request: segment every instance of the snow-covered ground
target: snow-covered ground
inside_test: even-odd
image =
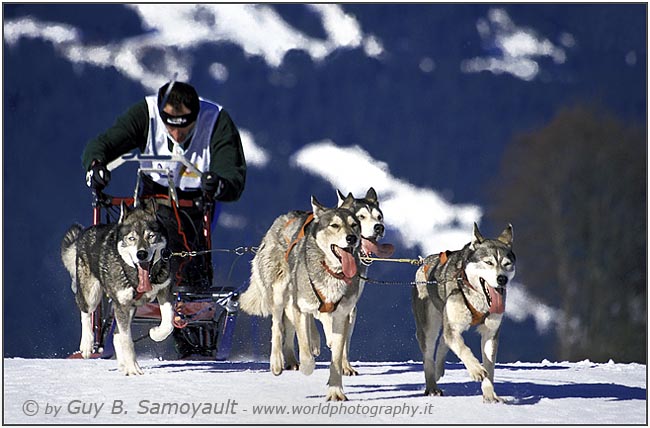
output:
[[[545,424],[614,425],[647,424],[647,367],[639,364],[598,364],[587,361],[574,363],[560,362],[498,364],[496,371],[496,392],[508,400],[507,404],[483,404],[478,382],[472,382],[462,364],[448,363],[446,373],[440,384],[445,393],[443,397],[422,396],[424,380],[421,362],[356,362],[360,376],[343,379],[349,401],[342,403],[327,403],[324,398],[328,373],[328,364],[319,362],[314,373],[307,377],[298,372],[286,372],[276,378],[270,373],[266,362],[235,362],[139,360],[146,374],[136,377],[126,377],[116,372],[116,360],[86,360],[28,359],[4,359],[3,422],[7,424],[284,424],[434,424]]]

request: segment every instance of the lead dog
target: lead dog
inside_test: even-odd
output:
[[[312,196],[312,213],[295,211],[278,217],[267,232],[252,262],[250,284],[240,300],[242,310],[252,315],[272,316],[270,368],[273,374],[280,375],[285,367],[283,347],[286,316],[295,327],[299,348],[300,371],[308,376],[315,368],[313,336],[314,315],[318,314],[331,325],[330,343],[332,352],[326,400],[347,400],[342,387],[342,360],[350,315],[358,300],[359,280],[357,273],[359,268],[360,222],[350,210],[343,208],[325,208]],[[290,230],[295,233],[287,235]]]
[[[389,257],[394,253],[394,247],[390,244],[378,244],[378,240],[384,237],[385,230],[383,213],[380,208],[376,191],[371,187],[363,198],[354,198],[350,192],[346,198],[340,191],[337,191],[339,201],[338,206],[350,209],[361,223],[361,240],[360,253],[362,263],[359,270],[359,287],[357,301],[362,294],[369,265],[363,261],[363,258],[372,256]],[[350,314],[348,332],[343,353],[343,374],[351,376],[359,374],[349,362],[349,353],[351,340],[356,320],[357,309],[356,305]],[[328,346],[330,346],[329,334],[331,330],[327,317],[322,317],[317,314],[316,316],[322,323]]]
[[[436,382],[444,375],[445,356],[450,348],[460,358],[473,380],[482,382],[481,386],[484,402],[499,402],[503,401],[494,391],[494,374],[500,326],[505,308],[506,286],[515,276],[515,256],[512,250],[513,234],[512,225],[508,226],[497,239],[485,239],[474,223],[473,240],[458,251],[450,251],[428,256],[415,275],[416,286],[412,293],[412,307],[415,317],[417,338],[423,357],[426,385],[425,395],[443,395]],[[475,325],[481,336],[482,366],[463,340],[462,333]],[[442,328],[442,333],[434,357],[435,342]]]
[[[154,202],[150,201],[142,207],[131,210],[122,203],[119,223],[94,225],[86,229],[76,223],[66,232],[61,245],[62,260],[72,279],[71,287],[81,314],[82,331],[80,349],[83,358],[89,358],[93,350],[91,315],[101,301],[102,293],[106,293],[112,300],[117,329],[114,335],[114,344],[119,370],[126,375],[139,375],[143,373],[136,360],[131,331],[131,323],[136,307],[157,299],[160,306],[161,324],[150,329],[149,334],[154,341],[163,341],[173,330],[172,320],[173,312],[169,287],[171,280],[168,260],[164,261],[161,256],[168,242],[163,227],[156,219]]]

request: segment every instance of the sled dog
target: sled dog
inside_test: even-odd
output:
[[[383,257],[390,257],[394,251],[394,247],[390,244],[378,244],[378,240],[383,238],[385,231],[383,214],[380,208],[376,191],[371,187],[363,198],[355,198],[350,192],[346,198],[341,192],[337,190],[338,200],[338,206],[352,211],[360,222],[361,228],[361,239],[360,254],[361,258],[374,256]],[[355,324],[357,310],[356,305],[350,314],[348,332],[345,342],[342,364],[343,368],[343,374],[350,376],[359,374],[351,365],[349,359],[350,342]],[[285,322],[285,329],[284,352],[285,368],[298,368],[293,347],[293,327],[290,322]],[[359,271],[359,289],[357,297],[357,302],[362,294],[369,265],[362,260]],[[328,347],[331,347],[329,336],[332,328],[328,323],[330,317],[320,317],[318,312],[315,316],[322,322]],[[312,345],[314,350],[314,355],[318,355],[320,340],[315,325],[312,330],[314,333]]]
[[[143,373],[136,360],[131,331],[131,323],[136,307],[157,299],[160,306],[161,324],[148,330],[150,337],[156,341],[163,341],[172,331],[173,311],[169,285],[171,281],[169,263],[161,257],[167,245],[167,238],[163,227],[156,218],[154,202],[148,199],[144,207],[130,209],[122,202],[119,223],[95,225],[85,229],[77,223],[66,232],[61,245],[62,260],[72,279],[71,287],[81,314],[81,332],[80,350],[83,358],[89,358],[93,350],[93,338],[91,322],[91,314],[99,304],[103,293],[107,294],[112,300],[117,329],[114,335],[114,345],[119,370],[126,375],[138,375]]]
[[[474,223],[473,240],[460,250],[431,255],[425,258],[423,264],[416,272],[415,279],[417,285],[412,291],[412,307],[415,317],[416,335],[423,359],[426,385],[425,395],[440,396],[442,392],[436,383],[443,375],[446,354],[450,348],[462,361],[473,380],[482,382],[481,386],[484,402],[500,402],[504,401],[494,392],[494,374],[500,326],[505,309],[506,287],[515,275],[515,256],[512,249],[513,237],[512,225],[508,226],[497,239],[486,239],[482,235]],[[482,366],[463,340],[462,333],[475,325],[481,336]],[[442,328],[442,333],[434,353],[437,338]]]
[[[312,213],[295,211],[277,218],[265,235],[252,262],[250,284],[240,300],[242,310],[250,314],[272,317],[270,368],[273,374],[280,375],[285,367],[283,344],[285,336],[284,327],[288,320],[295,329],[299,347],[300,371],[308,376],[313,372],[315,365],[313,346],[315,324],[313,318],[316,313],[331,326],[330,342],[332,352],[327,400],[346,400],[342,384],[342,360],[350,315],[357,301],[359,289],[358,271],[359,267],[360,222],[348,208],[325,208],[312,196]]]

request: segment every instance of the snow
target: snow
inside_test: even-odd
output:
[[[392,174],[387,163],[375,158],[360,146],[342,147],[330,140],[324,140],[306,145],[290,158],[290,165],[327,180],[332,186],[346,194],[351,191],[356,197],[362,197],[371,186],[378,192],[387,227],[398,232],[403,245],[408,248],[419,247],[425,256],[452,248],[462,248],[471,238],[471,232],[474,222],[479,223],[482,215],[482,209],[476,205],[453,204],[447,201],[436,190],[415,186],[403,179]],[[437,237],[433,243],[431,236]]]
[[[489,57],[477,57],[472,59],[464,60],[461,66],[462,71],[468,73],[477,73],[483,71],[489,71],[495,74],[508,73],[527,82],[539,76],[540,64],[535,58],[542,57],[551,57],[556,64],[563,64],[566,60],[566,53],[564,49],[556,46],[547,39],[539,36],[531,29],[517,27],[513,22],[507,12],[501,8],[494,8],[489,11],[487,20],[482,18],[477,22],[477,30],[485,45],[492,47],[499,54]],[[566,41],[565,46],[573,46],[575,41],[572,35],[566,33],[561,36]]]
[[[507,404],[486,404],[482,402],[479,382],[472,382],[461,363],[449,363],[440,384],[445,393],[443,397],[423,397],[424,379],[421,362],[355,362],[360,376],[344,378],[344,387],[349,400],[343,403],[325,402],[328,363],[319,360],[315,373],[307,377],[298,372],[285,372],[276,378],[268,371],[268,362],[167,361],[140,359],[145,375],[128,378],[117,372],[116,360],[87,360],[25,359],[4,359],[4,424],[314,424],[318,425],[341,424],[516,424],[607,424],[622,425],[647,423],[647,370],[646,365],[581,362],[498,363],[495,376],[496,392],[507,400]]]
[[[178,72],[180,80],[191,81],[193,50],[206,44],[232,43],[242,48],[246,55],[259,57],[273,68],[280,67],[287,53],[293,50],[303,51],[316,61],[321,61],[338,49],[352,49],[361,48],[368,56],[379,57],[384,51],[381,41],[374,35],[364,33],[358,21],[338,4],[313,4],[307,6],[321,20],[327,39],[314,39],[290,25],[269,5],[255,4],[128,4],[140,17],[145,34],[125,38],[118,43],[97,45],[85,43],[82,32],[73,26],[61,23],[43,21],[30,17],[7,20],[4,24],[4,35],[9,46],[13,46],[23,38],[41,39],[51,42],[59,54],[77,64],[88,64],[102,68],[113,67],[126,77],[140,83],[151,90],[155,90],[167,81],[174,72]],[[145,53],[154,51],[163,52],[163,59],[154,67],[148,67],[144,61]],[[219,76],[228,71],[222,63]]]

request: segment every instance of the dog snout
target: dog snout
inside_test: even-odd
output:
[[[498,275],[497,278],[497,282],[499,286],[504,286],[506,285],[508,281],[508,277],[504,275]]]
[[[346,242],[350,245],[354,245],[357,241],[357,236],[350,234],[346,236]]]
[[[147,260],[149,255],[147,251],[143,250],[138,250],[136,254],[136,258],[137,257],[139,261],[143,261]]]
[[[385,229],[383,224],[375,224],[374,229],[376,236],[383,236]]]

